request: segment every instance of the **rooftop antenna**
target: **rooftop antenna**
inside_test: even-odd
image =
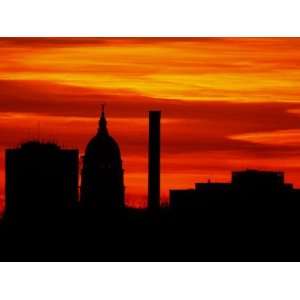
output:
[[[101,106],[102,110],[102,113],[105,113],[105,108],[106,104],[104,101]]]
[[[103,133],[108,134],[107,129],[107,122],[105,116],[105,104],[104,102],[101,106],[101,112],[99,122],[98,132],[101,133]]]

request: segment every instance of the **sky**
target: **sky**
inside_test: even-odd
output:
[[[6,148],[15,147],[27,140],[39,138],[44,141],[54,141],[66,148],[78,148],[82,156],[87,142],[96,134],[101,106],[105,102],[109,133],[119,142],[125,172],[126,204],[132,207],[145,207],[147,196],[147,135],[148,125],[147,114],[150,109],[162,110],[162,165],[161,184],[162,202],[166,204],[170,189],[193,188],[195,182],[218,181],[231,181],[231,171],[249,168],[285,171],[287,181],[300,188],[300,38],[0,38],[0,209],[4,207],[4,184],[5,180],[4,153]]]

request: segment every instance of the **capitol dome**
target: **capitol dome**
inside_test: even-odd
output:
[[[124,204],[124,192],[123,173],[121,155],[118,143],[115,140],[109,133],[107,127],[107,122],[105,116],[104,109],[102,109],[98,130],[95,136],[87,144],[83,161],[81,195],[82,206],[94,208],[111,208],[122,207]]]
[[[110,136],[107,130],[102,129],[99,127],[97,134],[90,140],[86,147],[85,154],[85,160],[90,158],[93,160],[97,159],[97,161],[106,164],[121,164],[121,159],[120,150],[118,144],[113,137]],[[100,120],[104,120],[104,116],[102,116]]]

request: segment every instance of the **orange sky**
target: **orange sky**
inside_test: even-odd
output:
[[[166,201],[169,188],[192,187],[196,181],[205,181],[209,178],[216,181],[229,181],[231,170],[246,168],[259,168],[285,171],[287,180],[300,187],[300,38],[116,38],[1,38],[0,45],[0,202],[4,202],[4,150],[30,138],[37,138],[40,124],[40,135],[43,140],[54,140],[66,147],[79,148],[82,153],[88,141],[96,131],[100,105],[106,102],[109,129],[120,145],[124,164],[127,203],[132,206],[145,206],[147,187],[147,110],[152,109],[162,109],[162,194]]]

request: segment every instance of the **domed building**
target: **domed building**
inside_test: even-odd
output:
[[[93,137],[87,145],[83,159],[83,165],[81,177],[81,192],[80,199],[82,207],[89,209],[115,209],[124,207],[124,187],[122,163],[120,151],[118,144],[110,135],[107,128],[107,123],[105,117],[104,108],[102,108],[101,116],[99,122],[99,126],[97,134]]]

